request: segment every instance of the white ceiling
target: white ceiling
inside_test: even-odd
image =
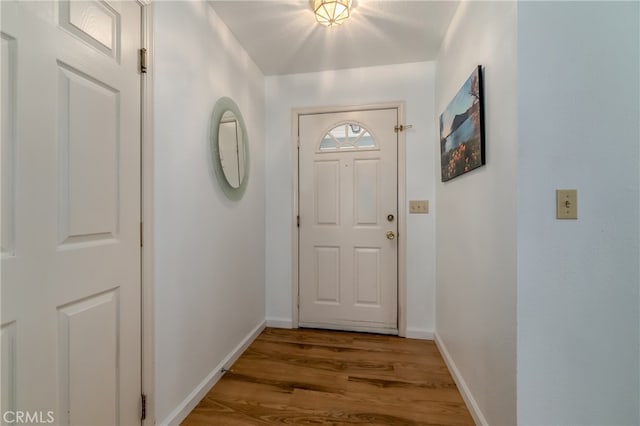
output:
[[[308,0],[293,0],[231,1],[211,0],[211,5],[244,47],[265,75],[277,75],[359,67],[424,61],[435,59],[446,30],[458,5],[459,1],[403,0],[358,0],[353,8],[351,18],[342,26],[327,28],[317,24]]]

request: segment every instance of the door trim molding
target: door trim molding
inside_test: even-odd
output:
[[[154,269],[155,264],[154,249],[154,134],[153,106],[154,104],[153,79],[155,69],[154,62],[154,41],[153,37],[154,3],[148,0],[137,0],[141,7],[142,28],[141,41],[141,46],[147,49],[147,61],[148,65],[146,74],[141,74],[141,214],[143,241],[141,257],[142,262],[141,269],[142,273],[141,282],[141,329],[142,335],[141,348],[142,352],[141,357],[141,392],[146,395],[146,419],[140,423],[144,426],[150,426],[155,425],[156,421],[154,382],[155,374],[155,352]]]
[[[398,119],[398,124],[405,124],[405,101],[399,101],[351,106],[296,108],[292,110],[291,118],[292,124],[291,140],[292,176],[292,218],[291,222],[292,252],[292,328],[299,328],[299,228],[297,224],[297,217],[299,213],[299,158],[298,153],[299,131],[299,118],[303,115],[383,109],[397,109]],[[398,225],[398,336],[406,337],[407,302],[406,297],[406,217],[407,213],[406,206],[406,138],[404,132],[398,132],[397,169],[398,177],[397,181]]]

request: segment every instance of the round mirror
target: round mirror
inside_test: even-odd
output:
[[[224,112],[218,127],[218,135],[219,157],[224,175],[228,184],[235,188],[239,188],[244,178],[244,153],[243,134],[242,129],[235,114],[228,110]]]
[[[245,124],[239,109],[233,100],[225,97],[218,100],[214,108],[211,131],[212,145],[212,158],[217,177],[225,194],[231,199],[237,200],[241,198],[244,192],[248,178],[248,139]]]

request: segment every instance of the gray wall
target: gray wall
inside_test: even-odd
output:
[[[154,2],[155,18],[155,195],[155,228],[156,402],[158,423],[174,421],[193,391],[201,388],[216,367],[265,317],[264,135],[265,131],[264,77],[207,2],[163,2]],[[227,95],[237,103],[245,119],[250,143],[250,174],[246,193],[240,202],[229,201],[221,190],[212,168],[209,133],[211,113],[216,100]]]
[[[460,5],[449,29],[436,62],[436,113],[441,113],[477,65],[481,64],[484,69],[486,148],[487,165],[445,183],[440,183],[440,164],[436,168],[436,211],[437,307],[436,328],[438,339],[464,390],[478,422],[494,425],[513,425],[516,421],[516,246],[517,128],[516,66],[517,12],[516,2],[465,2]],[[434,151],[439,162],[438,136],[434,136]]]
[[[518,10],[518,315],[518,422],[523,425],[562,424],[639,424],[639,217],[639,184],[640,2],[604,2],[522,2]],[[555,219],[555,190],[559,188],[578,188],[578,221],[559,221]]]

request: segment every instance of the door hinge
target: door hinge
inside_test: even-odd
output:
[[[301,216],[297,215],[297,227],[300,227],[300,217]]]
[[[145,394],[141,394],[141,420],[145,420],[146,418],[146,396]]]
[[[140,247],[144,247],[143,241],[143,222],[140,222]]]
[[[141,48],[139,52],[140,54],[140,73],[144,74],[147,73],[147,49],[145,48]]]
[[[394,128],[394,130],[396,133],[404,131],[413,127],[412,125],[404,125],[400,124],[402,125],[396,125]]]

